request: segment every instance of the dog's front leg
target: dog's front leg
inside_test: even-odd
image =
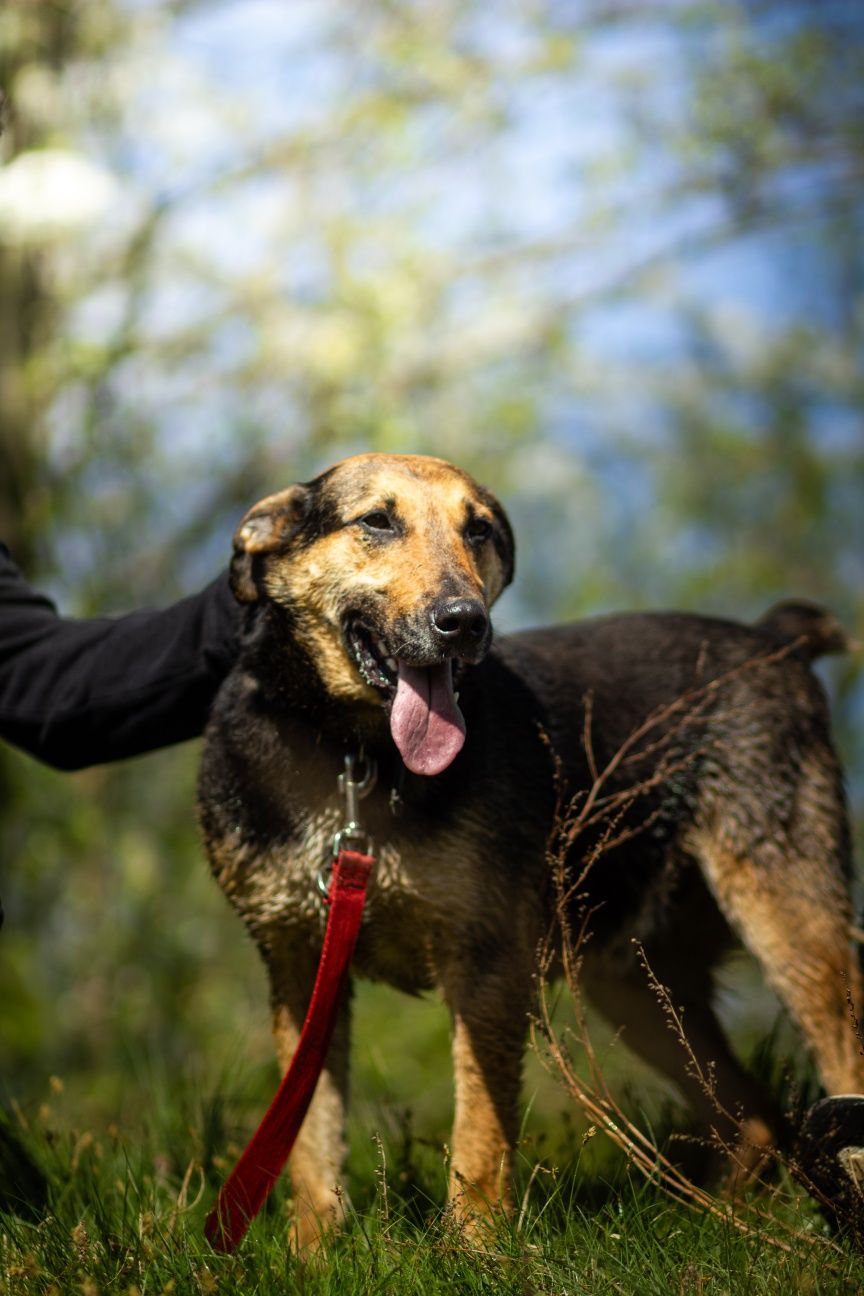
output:
[[[347,995],[337,1018],[325,1066],[318,1081],[314,1097],[288,1162],[293,1191],[294,1218],[291,1229],[291,1243],[298,1252],[314,1249],[327,1231],[342,1222],[345,1207],[342,1174],[346,1151],[345,1128],[349,1066],[350,1024],[350,1003]],[[314,983],[315,963],[313,958],[305,959],[299,956],[268,960],[271,983],[272,1024],[277,1054],[282,1074],[286,1071],[296,1049]]]
[[[503,957],[492,966],[471,961],[448,966],[443,988],[452,1015],[455,1103],[449,1197],[456,1218],[470,1227],[497,1210],[509,1211],[512,1204],[512,1153],[518,1131],[520,1087],[530,999],[530,969],[523,968],[514,951],[509,951],[505,967]]]

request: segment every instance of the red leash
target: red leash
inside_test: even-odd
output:
[[[375,774],[370,765],[363,783],[353,781],[353,757],[349,757],[339,783],[348,803],[348,825],[337,835],[332,877],[327,897],[330,908],[319,965],[309,1007],[294,1056],[261,1123],[223,1187],[205,1225],[205,1236],[216,1251],[229,1253],[237,1247],[276,1182],[291,1151],[307,1111],[325,1060],[344,991],[363,913],[368,880],[374,860],[371,854],[341,848],[342,837],[356,840],[364,837],[357,822],[357,799],[371,789]]]

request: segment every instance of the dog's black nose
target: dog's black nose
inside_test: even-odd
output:
[[[442,645],[452,649],[476,649],[486,635],[489,623],[487,613],[483,603],[476,599],[462,598],[457,600],[441,601],[432,608],[430,619],[434,637]]]

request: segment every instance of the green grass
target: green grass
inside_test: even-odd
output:
[[[300,1264],[285,1248],[288,1194],[281,1184],[235,1257],[215,1256],[203,1240],[203,1220],[221,1182],[272,1096],[276,1075],[263,1008],[230,1055],[224,1048],[187,1049],[181,1068],[162,1049],[125,1040],[111,1074],[80,1065],[65,1071],[65,1084],[42,1080],[22,1090],[23,1112],[9,1104],[11,1130],[44,1174],[48,1200],[38,1204],[38,1183],[0,1151],[0,1201],[18,1189],[35,1207],[0,1211],[0,1296],[95,1296],[99,1293],[222,1293],[226,1296],[466,1292],[651,1294],[728,1293],[857,1293],[864,1289],[864,1263],[849,1248],[827,1248],[823,1222],[801,1193],[782,1206],[767,1193],[762,1202],[771,1217],[755,1236],[743,1237],[730,1223],[689,1212],[634,1174],[601,1134],[586,1138],[588,1123],[532,1049],[528,1053],[525,1086],[527,1106],[517,1168],[516,1218],[493,1229],[484,1247],[472,1246],[450,1228],[444,1206],[451,1090],[448,1015],[433,999],[411,1000],[383,987],[361,985],[356,995],[348,1225],[314,1263]],[[661,1131],[681,1123],[666,1090],[599,1025],[591,1034],[608,1080],[643,1127]],[[782,1094],[786,1029],[764,1041],[764,1025],[744,1050],[788,1110],[796,1094]],[[785,1252],[770,1241],[790,1224],[802,1234]],[[567,1023],[568,999],[561,994],[560,1024]]]
[[[770,1242],[771,1223],[757,1236],[743,1237],[730,1223],[691,1213],[614,1161],[596,1157],[601,1135],[586,1141],[577,1128],[538,1166],[534,1142],[523,1145],[518,1174],[518,1218],[494,1228],[483,1246],[472,1245],[452,1229],[443,1207],[445,1167],[441,1144],[415,1137],[409,1116],[382,1109],[376,1122],[368,1108],[353,1124],[349,1180],[351,1203],[348,1226],[313,1263],[301,1264],[284,1247],[288,1198],[280,1185],[235,1257],[214,1256],[202,1238],[203,1219],[235,1151],[230,1106],[191,1087],[180,1093],[160,1088],[126,1128],[76,1129],[44,1108],[12,1122],[13,1131],[47,1178],[48,1204],[0,1213],[0,1295],[19,1296],[113,1293],[223,1293],[228,1296],[336,1293],[519,1293],[633,1293],[666,1296],[688,1293],[854,1293],[864,1288],[864,1262],[843,1244],[836,1250],[806,1241],[824,1236],[822,1221],[804,1196],[780,1208],[766,1195],[766,1209],[784,1214],[805,1235],[784,1252]],[[8,1195],[15,1180],[7,1164],[4,1186]]]

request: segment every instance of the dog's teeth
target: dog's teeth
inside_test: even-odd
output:
[[[459,691],[454,691],[454,699],[457,704],[459,701],[460,696]]]
[[[385,660],[385,664],[391,672],[395,674],[398,673],[398,664],[396,659],[389,655]]]

